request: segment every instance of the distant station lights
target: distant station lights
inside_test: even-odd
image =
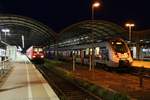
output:
[[[10,32],[10,30],[8,29],[2,29],[2,32]]]
[[[11,35],[9,33],[10,31],[10,29],[2,29],[1,31],[5,33],[5,36],[8,35]],[[8,33],[8,34],[7,34],[7,33]]]
[[[5,42],[6,40],[6,35],[11,35],[9,34],[10,30],[8,29],[1,29],[1,31],[5,33]]]

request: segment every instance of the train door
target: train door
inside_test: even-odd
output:
[[[95,49],[95,63],[99,63],[100,61],[100,49],[101,48],[97,47]]]
[[[81,60],[81,64],[85,63],[84,62],[84,50],[82,49],[80,50],[81,52],[80,56]]]
[[[84,64],[89,64],[89,53],[90,49],[88,48],[87,47],[84,51]]]
[[[109,60],[109,56],[108,49],[106,47],[102,47],[100,48],[101,50],[102,62],[106,64],[107,64],[107,63]]]

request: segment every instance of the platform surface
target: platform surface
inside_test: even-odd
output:
[[[34,65],[29,62],[27,57],[23,55],[20,55],[20,59],[19,60],[19,56],[14,64],[13,62],[13,67],[10,73],[3,83],[3,84],[0,85],[0,100],[59,100],[59,99],[55,93],[52,89],[48,84],[47,82],[40,73],[35,67]]]
[[[146,61],[138,60],[134,60],[132,64],[132,66],[140,67],[144,66],[142,67],[146,68],[150,69],[150,61]]]

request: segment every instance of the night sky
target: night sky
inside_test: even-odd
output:
[[[90,8],[91,0],[0,0],[0,13],[4,13],[15,14],[30,17],[43,23],[47,25],[53,29],[54,31],[59,32],[66,27],[80,21],[87,20],[91,19],[91,10]],[[95,10],[95,19],[100,20],[104,20],[111,21],[120,25],[124,28],[124,24],[128,21],[131,21],[135,23],[136,25],[137,26],[133,29],[136,30],[141,30],[150,28],[150,0],[102,0],[101,3],[101,7]]]

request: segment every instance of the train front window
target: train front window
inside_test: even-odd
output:
[[[41,48],[34,48],[34,52],[42,52],[44,50]]]
[[[37,52],[39,50],[36,48],[34,48],[34,52]]]
[[[127,52],[127,48],[124,42],[120,41],[114,41],[116,42],[112,42],[112,45],[116,52],[123,53]]]
[[[40,47],[38,51],[41,52],[44,50],[41,48]]]

